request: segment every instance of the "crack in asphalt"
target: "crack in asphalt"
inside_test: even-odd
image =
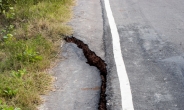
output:
[[[106,89],[106,81],[107,71],[106,66],[107,66],[104,60],[103,60],[92,51],[90,50],[87,44],[86,44],[82,41],[72,36],[70,37],[66,37],[65,40],[67,42],[76,44],[78,47],[82,49],[85,56],[87,60],[86,64],[87,62],[90,66],[94,66],[98,68],[99,69],[102,82],[101,87],[101,91],[100,96],[99,105],[98,109],[101,110],[107,110],[106,103],[107,102],[106,99],[106,93],[105,95]]]

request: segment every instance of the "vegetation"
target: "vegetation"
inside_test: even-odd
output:
[[[63,36],[71,34],[72,31],[70,27],[66,25],[66,24],[71,17],[71,7],[75,2],[72,0],[0,0],[0,110],[35,110],[37,105],[41,103],[40,95],[46,93],[50,88],[50,84],[52,80],[50,75],[43,70],[50,67],[51,61],[56,59],[61,39],[62,41]]]

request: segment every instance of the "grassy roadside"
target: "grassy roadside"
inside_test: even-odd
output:
[[[63,36],[71,34],[72,31],[70,27],[65,24],[70,20],[72,14],[71,10],[71,6],[74,5],[74,0],[12,0],[14,5],[9,6],[7,10],[0,14],[0,110],[4,109],[7,110],[13,110],[17,107],[23,110],[35,110],[37,105],[41,103],[40,95],[46,93],[50,89],[50,85],[52,80],[51,76],[44,71],[45,69],[50,67],[51,62],[55,60],[58,52],[59,46]]]

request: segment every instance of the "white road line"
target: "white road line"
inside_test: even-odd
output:
[[[124,61],[123,61],[121,49],[120,44],[119,36],[115,22],[111,9],[110,5],[109,0],[104,0],[106,12],[107,12],[107,15],[110,27],[112,36],[113,49],[114,57],[116,65],[116,67],[120,83],[121,94],[122,104],[122,109],[125,110],[134,110],[133,104],[131,91],[130,86],[130,85],[127,73],[125,67]]]

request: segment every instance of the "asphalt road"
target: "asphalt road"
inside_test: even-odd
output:
[[[184,1],[182,0],[127,0],[109,0],[120,38],[122,54],[129,79],[133,98],[133,104],[135,110],[184,110],[184,46]],[[119,98],[118,89],[120,89],[112,86],[116,83],[113,81],[117,80],[117,76],[114,77],[110,74],[116,73],[115,66],[112,53],[112,46],[111,41],[112,39],[108,37],[111,36],[110,30],[106,14],[106,11],[103,11],[104,16],[104,27],[105,33],[104,33],[106,52],[106,60],[108,64],[109,72],[108,82],[107,97],[108,100],[113,100],[118,102]],[[111,110],[120,110],[119,105],[121,103],[115,103],[108,101],[108,108]],[[102,5],[104,10],[104,5]],[[108,91],[113,91],[109,93]]]

